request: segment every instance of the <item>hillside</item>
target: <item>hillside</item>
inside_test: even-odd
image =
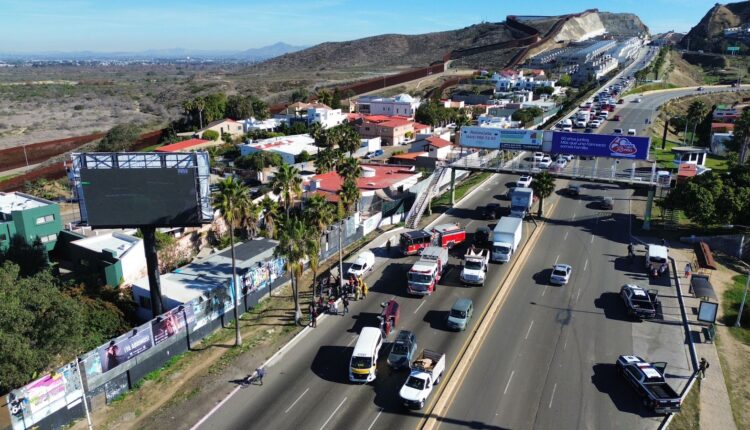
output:
[[[692,50],[719,51],[724,49],[728,44],[728,40],[724,38],[723,31],[725,29],[740,26],[744,24],[750,24],[750,1],[744,1],[723,5],[717,3],[710,9],[697,25],[692,28],[680,43],[680,47]]]
[[[247,73],[275,73],[295,71],[304,72],[339,71],[375,73],[390,72],[408,68],[421,67],[442,59],[445,54],[454,50],[480,47],[497,43],[527,38],[529,34],[514,26],[510,25],[506,22],[482,23],[455,30],[414,35],[387,34],[343,42],[327,42],[300,51],[279,56],[249,68]],[[602,26],[610,33],[621,35],[634,35],[649,31],[636,15],[600,12],[601,20],[596,18],[596,13],[590,14],[598,27]],[[486,66],[495,66],[505,64],[518,49],[503,49],[492,52],[488,52],[460,59],[463,64],[473,67],[481,67],[486,58]],[[541,17],[522,21],[527,25],[537,29],[542,36],[547,33],[561,17]],[[586,29],[587,20],[583,20],[583,34],[597,29]]]

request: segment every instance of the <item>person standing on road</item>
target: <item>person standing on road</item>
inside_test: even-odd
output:
[[[685,278],[689,278],[691,274],[692,270],[692,267],[690,263],[688,262],[685,266],[684,272],[685,276]]]
[[[256,369],[256,379],[258,380],[259,384],[259,385],[263,385],[263,378],[265,374],[265,369],[262,367],[260,367]]]
[[[391,252],[391,238],[389,237],[386,242],[386,250],[387,256],[390,256]]]
[[[349,302],[348,297],[344,296],[342,300],[343,308],[343,312],[342,316],[346,315],[349,311]]]
[[[704,357],[702,357],[700,361],[699,367],[699,371],[701,374],[701,378],[705,380],[706,375],[706,371],[709,367],[710,365]]]

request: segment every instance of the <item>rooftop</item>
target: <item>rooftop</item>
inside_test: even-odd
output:
[[[166,145],[155,149],[156,152],[177,152],[194,147],[204,145],[212,142],[212,141],[201,139],[190,139],[183,141],[172,144]]]
[[[0,213],[6,214],[10,215],[11,212],[16,211],[21,211],[53,204],[53,202],[22,193],[18,192],[12,192],[8,193],[4,192],[0,192]]]
[[[390,188],[400,183],[410,179],[418,179],[422,174],[409,167],[393,165],[371,164],[362,164],[363,176],[357,179],[357,185],[360,190],[374,190]],[[317,189],[325,192],[334,193],[339,191],[343,181],[336,171],[313,176],[313,180],[319,181]]]
[[[138,243],[142,239],[128,235],[115,232],[107,234],[88,237],[71,242],[78,246],[100,253],[105,249],[114,251],[117,257],[121,256]]]
[[[449,147],[453,145],[452,142],[449,141],[436,136],[433,136],[426,139],[425,139],[429,144],[430,146],[438,148]]]
[[[429,154],[426,152],[412,152],[410,153],[405,153],[392,155],[390,158],[394,159],[409,160],[413,160],[421,156],[426,156]]]

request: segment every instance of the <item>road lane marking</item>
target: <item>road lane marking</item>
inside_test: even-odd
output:
[[[563,349],[565,352],[567,345],[569,336],[569,332],[567,332],[566,335],[564,344]]]
[[[576,294],[576,300],[575,298],[576,303],[578,302],[580,293],[580,289],[579,288]]]
[[[587,269],[588,264],[588,260],[587,258],[585,262],[584,269],[582,270],[586,271]]]
[[[546,284],[544,288],[541,296],[544,296],[546,292],[548,286]]]
[[[344,398],[334,411],[332,413],[329,417],[320,428],[320,430],[323,430],[325,427],[335,415],[347,399],[347,397],[344,397]]]
[[[567,230],[564,236],[564,240],[563,238],[564,241],[567,240],[569,232]]]
[[[506,394],[509,387],[509,385],[513,377],[514,373],[514,371],[512,371],[510,376],[507,382],[505,387],[503,395],[504,394]]]
[[[349,347],[356,341],[357,337],[355,336],[353,337],[352,338],[347,345],[347,347]]]
[[[571,220],[575,220],[576,216],[576,213],[575,210],[572,216]]]
[[[475,221],[473,220],[471,221],[470,221],[466,224],[465,228],[467,228],[471,226],[471,223],[472,225]]]
[[[554,263],[555,265],[557,264],[559,259],[559,255],[557,255]]]
[[[296,404],[309,390],[309,386],[286,410],[285,409],[285,413],[288,413]]]
[[[530,325],[528,329],[526,334],[525,339],[528,339],[528,337],[533,326],[534,322],[533,320],[532,320]]]
[[[375,424],[375,423],[382,413],[383,409],[384,408],[380,408],[380,409],[374,420],[372,422],[368,428],[368,430],[371,430]]]
[[[426,300],[423,300],[421,304],[415,309],[414,314],[416,314],[419,310],[426,302]]]
[[[196,430],[200,426],[219,409],[243,387],[239,385],[233,389],[226,397],[213,408],[200,420],[196,424],[192,426],[190,430]]]
[[[595,237],[593,234],[591,237],[590,243],[593,243]]]
[[[549,408],[551,408],[553,401],[556,389],[557,384],[555,384],[553,388],[552,394],[550,400],[548,407]]]

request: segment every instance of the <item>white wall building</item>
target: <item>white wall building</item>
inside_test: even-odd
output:
[[[331,109],[320,107],[312,107],[307,110],[307,124],[317,123],[321,124],[322,128],[327,129],[343,123],[347,121],[347,115],[340,110],[342,109]]]
[[[242,125],[245,133],[256,131],[271,131],[282,125],[288,121],[284,118],[271,118],[264,120],[258,120],[253,117],[239,121]]]
[[[420,106],[421,102],[418,98],[414,98],[407,94],[400,94],[394,97],[362,96],[355,101],[356,105],[356,112],[371,115],[400,116],[413,118],[418,107]]]
[[[296,135],[257,140],[254,142],[239,145],[241,155],[244,156],[261,151],[271,151],[280,154],[285,164],[295,164],[295,157],[305,151],[311,155],[317,154],[319,148],[314,145],[315,141],[309,134]]]

